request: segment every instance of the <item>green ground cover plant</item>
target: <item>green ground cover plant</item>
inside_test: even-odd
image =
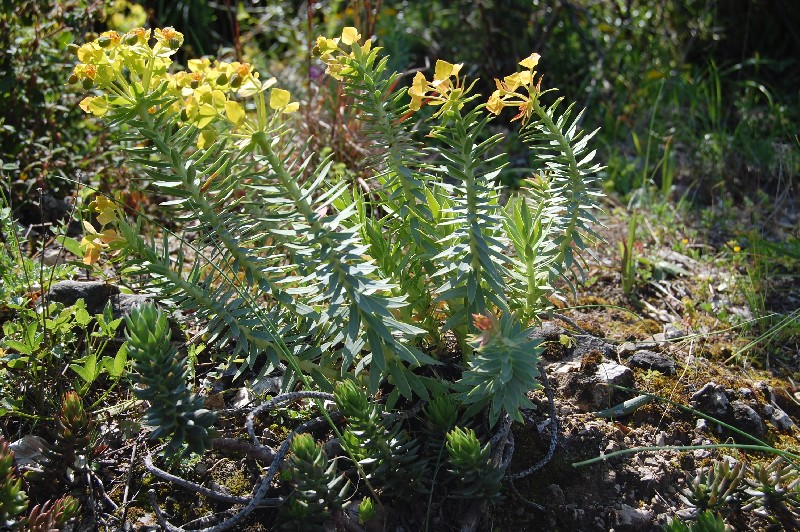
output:
[[[798,162],[792,44],[783,31],[753,32],[764,12],[750,0],[657,2],[483,2],[473,10],[464,2],[202,2],[11,2],[0,16],[0,93],[12,104],[0,120],[3,197],[0,201],[0,424],[13,448],[36,440],[50,447],[34,466],[2,467],[0,494],[9,493],[8,527],[51,527],[67,492],[80,500],[82,523],[132,523],[150,509],[140,488],[148,486],[161,527],[174,531],[167,519],[190,521],[185,527],[246,527],[245,520],[299,531],[350,522],[436,529],[446,523],[468,524],[484,501],[498,511],[484,513],[481,525],[512,528],[524,523],[579,523],[562,511],[588,486],[585,519],[613,525],[619,503],[658,513],[626,451],[641,446],[687,468],[686,484],[653,519],[671,525],[675,530],[754,526],[798,519],[796,465],[761,463],[761,451],[792,452],[797,359],[796,218],[793,214]],[[640,397],[577,415],[563,378],[589,376],[600,361],[628,366],[639,388],[689,403],[695,389],[712,380],[762,419],[765,444],[729,450],[722,436],[687,425],[685,417]],[[93,316],[81,300],[71,307],[49,301],[48,288],[58,281],[86,278],[159,300],[120,319],[110,308]],[[247,465],[271,466],[249,494],[248,471],[237,471],[228,496],[206,487],[231,452]],[[574,470],[571,463],[596,456],[611,439],[623,447],[613,458],[622,493],[596,483],[606,463]],[[630,351],[644,345],[676,363],[674,377],[628,365]],[[722,497],[714,492],[722,449],[738,458],[746,477]],[[619,349],[617,355],[583,357],[566,376],[555,371],[585,344],[589,334]],[[243,508],[194,519],[210,509],[182,488]],[[512,484],[548,448],[539,473]],[[46,204],[69,193],[79,187],[54,218]],[[570,326],[552,339],[530,339],[555,324]],[[248,419],[249,443],[233,428],[255,406]],[[693,450],[709,452],[712,460],[690,463]],[[62,85],[78,57],[69,89]],[[85,45],[69,45],[88,29]],[[547,88],[562,87],[563,101]],[[775,9],[797,10],[782,0]]]
[[[526,394],[538,386],[540,345],[530,337],[530,324],[551,305],[546,298],[557,281],[571,282],[580,270],[581,253],[594,239],[599,193],[592,188],[598,169],[589,142],[594,134],[581,131],[571,105],[561,110],[562,98],[545,105],[534,53],[519,63],[522,69],[497,81],[490,99],[481,101],[458,65],[439,60],[431,80],[419,72],[408,89],[395,90],[398,73],[387,71],[387,58],[350,26],[337,39],[318,37],[315,50],[361,111],[362,126],[374,148],[368,166],[374,171],[368,193],[332,176],[330,158],[307,152],[305,142],[288,136],[291,115],[300,107],[274,78],[263,80],[248,64],[189,60],[189,71],[169,68],[184,37],[172,28],[105,33],[77,49],[79,63],[68,81],[95,92],[80,103],[82,110],[121,126],[132,162],[144,171],[151,189],[170,198],[162,204],[178,222],[199,221],[195,239],[163,229],[163,240],[142,236],[142,219],[132,218],[113,202],[98,196],[93,205],[100,227],[91,229],[83,244],[86,264],[96,262],[104,250],[112,251],[126,275],[146,276],[148,289],[164,301],[205,318],[210,339],[231,344],[239,373],[259,379],[285,367],[282,389],[291,390],[298,384],[351,397],[337,400],[354,428],[342,436],[352,457],[364,466],[365,478],[397,495],[409,490],[408,480],[396,478],[398,468],[426,467],[413,449],[419,444],[398,426],[381,422],[360,388],[387,395],[386,410],[402,401],[452,396],[449,416],[459,414],[466,425],[485,410],[491,428],[502,419],[522,420],[520,409],[533,407]],[[208,445],[208,417],[195,401],[175,397],[187,375],[162,340],[166,321],[143,312],[128,323],[136,380],[151,390],[135,392],[152,400],[148,420],[157,427],[154,437],[170,437],[170,454],[188,441],[188,450],[200,451]],[[487,125],[508,106],[523,126],[521,137],[546,164],[547,170],[532,177],[503,205],[497,178],[503,165],[493,153],[501,136],[484,134]],[[494,497],[503,471],[490,463],[490,445],[479,442],[473,429],[449,428],[446,447],[462,496]],[[458,374],[443,379],[438,368],[449,359],[461,367]],[[409,119],[424,106],[434,107],[430,119],[421,123]],[[180,240],[177,258],[170,256],[167,237]],[[147,362],[157,351],[169,365]],[[420,125],[428,132],[425,138],[413,133]],[[291,516],[301,516],[298,498]]]
[[[492,424],[504,413],[519,418],[519,408],[529,405],[524,393],[536,386],[538,347],[526,337],[525,325],[546,307],[549,285],[578,267],[578,253],[594,235],[591,227],[598,194],[590,188],[597,170],[588,142],[592,135],[581,132],[570,108],[558,113],[559,100],[547,107],[538,100],[543,92],[535,75],[538,54],[520,62],[524,69],[503,79],[487,104],[478,104],[458,66],[439,60],[432,81],[417,73],[405,101],[405,91],[389,92],[396,75],[385,71],[386,61],[350,27],[337,39],[320,38],[315,49],[365,112],[365,125],[379,150],[374,156],[375,186],[370,198],[348,189],[348,183],[326,181],[331,162],[324,159],[314,167],[301,145],[285,142],[286,115],[298,109],[287,91],[273,86],[275,79],[262,80],[245,64],[189,60],[189,71],[169,72],[170,58],[181,44],[182,35],[169,28],[152,33],[139,29],[122,36],[110,31],[78,50],[79,63],[70,81],[102,92],[81,102],[83,110],[129,126],[127,139],[138,146],[130,151],[156,189],[175,198],[163,204],[181,219],[199,219],[204,234],[192,243],[183,237],[179,260],[190,248],[196,257],[188,275],[158,245],[139,236],[139,225],[107,206],[108,245],[123,251],[128,273],[149,274],[162,295],[208,319],[210,336],[233,341],[243,361],[240,370],[257,368],[263,376],[284,363],[287,367],[284,389],[306,374],[324,391],[341,378],[359,378],[374,394],[385,380],[392,384],[391,401],[445,391],[432,373],[443,350],[443,332],[452,332],[457,340],[466,371],[454,389],[473,414],[488,405]],[[537,176],[503,208],[494,180],[501,166],[490,154],[499,136],[479,137],[491,117],[509,106],[518,108],[525,140],[548,162],[548,172]],[[428,150],[413,139],[405,115],[425,104],[437,106],[429,132],[442,147]]]

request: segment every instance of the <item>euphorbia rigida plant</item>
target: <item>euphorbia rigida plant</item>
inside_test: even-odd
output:
[[[170,198],[161,205],[175,224],[192,224],[171,257],[167,240],[178,236],[164,229],[161,240],[141,236],[143,226],[109,201],[95,200],[104,226],[83,240],[92,262],[103,248],[112,248],[128,273],[148,276],[147,286],[165,300],[203,317],[211,340],[230,340],[240,372],[259,378],[282,368],[286,390],[299,380],[329,392],[336,381],[354,380],[373,393],[383,389],[391,406],[401,397],[453,394],[471,416],[486,408],[492,425],[504,414],[520,420],[520,409],[532,407],[526,393],[536,388],[541,347],[529,337],[531,325],[546,307],[556,284],[571,287],[581,251],[595,236],[591,227],[599,193],[592,190],[598,167],[571,107],[559,113],[560,98],[550,105],[542,103],[537,53],[520,61],[520,71],[496,81],[497,89],[486,101],[462,73],[462,65],[438,60],[431,79],[418,72],[408,88],[397,89],[399,73],[387,71],[387,57],[353,28],[346,28],[339,39],[318,38],[315,51],[354,103],[368,137],[371,175],[368,191],[334,175],[331,158],[312,152],[293,126],[300,104],[272,78],[262,80],[249,64],[193,59],[183,71],[171,61],[184,39],[178,31],[134,29],[123,36],[111,31],[80,47],[72,81],[93,92],[81,102],[81,108],[118,126],[131,152],[128,162],[142,169],[151,191]],[[503,200],[497,178],[503,168],[497,149],[503,135],[490,134],[487,127],[506,106],[516,108],[522,140],[536,152],[542,170]],[[454,379],[440,377],[440,360],[460,355],[462,370]],[[434,111],[420,124],[417,112],[432,105]]]

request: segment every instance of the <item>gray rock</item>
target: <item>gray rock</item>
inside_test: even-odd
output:
[[[561,371],[555,372],[554,376],[558,384],[559,391],[566,397],[573,400],[577,408],[583,411],[598,410],[606,408],[623,401],[628,396],[607,385],[612,384],[627,387],[633,387],[634,383],[633,373],[629,368],[615,362],[603,362],[594,367],[583,368],[577,363],[569,367],[565,366],[561,367]]]
[[[51,287],[46,296],[47,300],[61,303],[68,307],[74,305],[79,299],[83,299],[86,305],[87,311],[91,314],[95,314],[102,313],[106,304],[114,295],[118,295],[120,291],[118,287],[100,281],[82,282],[67,280],[56,283]]]
[[[252,397],[249,391],[244,387],[237,390],[231,402],[231,407],[238,409],[244,408],[252,402]]]
[[[732,409],[729,401],[722,387],[713,382],[709,382],[693,395],[691,399],[696,409],[705,414],[721,420],[729,419],[732,414]]]
[[[627,357],[631,355],[636,352],[638,348],[636,343],[632,342],[624,342],[618,346],[617,350],[617,354],[621,357]]]
[[[112,306],[115,318],[126,316],[130,313],[132,309],[145,303],[154,301],[151,296],[143,294],[125,294],[119,293],[111,297]]]
[[[580,357],[593,352],[598,352],[606,358],[612,359],[616,357],[617,350],[613,345],[600,338],[584,335],[578,335],[574,337],[576,342],[573,352],[573,356]]]
[[[67,280],[56,283],[51,287],[47,294],[47,300],[61,303],[68,307],[73,305],[80,299],[84,300],[88,312],[93,315],[103,313],[106,304],[111,302],[114,318],[126,317],[133,308],[146,302],[154,300],[151,296],[139,294],[122,294],[118,287],[101,281],[93,281],[83,282]]]
[[[595,374],[598,382],[606,384],[612,384],[620,386],[632,387],[634,383],[633,378],[633,374],[630,368],[612,361],[609,361],[598,364]]]
[[[792,432],[797,426],[787,413],[775,405],[767,405],[763,408],[766,415],[768,406],[774,409],[770,414],[768,419],[775,427],[784,432]]]
[[[649,370],[654,370],[666,375],[672,375],[676,373],[676,363],[672,358],[652,351],[641,350],[636,352],[627,362],[627,366]]]
[[[647,529],[652,524],[653,518],[653,513],[648,510],[639,509],[623,504],[616,511],[616,523],[619,530],[633,530],[637,531]]]
[[[10,443],[9,447],[14,453],[14,462],[16,466],[40,466],[48,461],[46,453],[51,449],[48,443],[41,437],[33,435],[25,435],[20,439]]]
[[[132,309],[147,302],[156,302],[153,297],[143,294],[122,294],[117,286],[98,281],[91,281],[83,282],[66,280],[52,285],[46,296],[47,300],[61,303],[67,307],[74,305],[79,299],[83,299],[86,305],[87,312],[91,315],[102,314],[106,306],[110,302],[114,319],[123,318],[129,315]],[[170,315],[169,322],[173,342],[185,339],[185,334],[177,321]],[[124,321],[117,330],[117,338],[123,338]]]
[[[664,336],[666,340],[672,340],[686,336],[686,332],[678,328],[672,324],[666,324],[664,327]]]
[[[760,438],[764,435],[765,430],[761,418],[757,412],[747,404],[737,400],[730,403],[732,410],[732,414],[731,425],[755,437]],[[733,434],[735,439],[741,438],[741,435]]]
[[[753,390],[749,388],[741,388],[737,390],[737,395],[741,398],[749,401],[754,400],[755,400],[755,396]]]
[[[561,335],[567,334],[567,331],[553,322],[542,322],[541,326],[535,327],[530,335],[531,338],[540,338],[546,341],[559,341]]]
[[[546,492],[548,496],[549,502],[549,506],[553,506],[558,507],[562,506],[566,504],[566,498],[564,492],[560,486],[556,484],[551,484],[546,487]]]
[[[267,376],[252,383],[253,392],[259,395],[276,395],[280,392],[280,388],[283,378],[282,376]]]
[[[617,349],[617,354],[621,357],[627,358],[629,356],[640,350],[650,350],[658,348],[659,344],[657,342],[647,341],[642,341],[640,342],[623,342]]]

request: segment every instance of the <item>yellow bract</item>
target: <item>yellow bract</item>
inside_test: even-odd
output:
[[[297,111],[299,108],[299,102],[290,102],[291,94],[286,90],[277,88],[273,88],[271,91],[269,105],[273,110],[280,111],[284,113],[289,113]]]
[[[272,109],[276,110],[280,110],[287,106],[290,100],[290,95],[289,91],[281,89],[276,88],[271,91],[269,104]]]
[[[410,106],[410,109],[415,111],[420,109],[422,104],[422,100],[425,95],[427,87],[427,81],[425,77],[421,72],[417,72],[412,82],[412,86],[407,90],[412,99]]]
[[[225,101],[225,113],[227,118],[236,126],[243,122],[246,115],[244,109],[240,103],[232,101]]]
[[[106,98],[102,96],[95,97],[85,97],[79,104],[80,107],[84,112],[93,114],[95,116],[104,116],[108,111],[108,104]]]
[[[450,76],[457,76],[463,65],[464,64],[454,64],[441,60],[437,60],[435,67],[434,82],[447,80]]]
[[[84,252],[83,263],[87,265],[93,264],[99,260],[101,249],[106,248],[111,244],[124,242],[124,240],[114,229],[108,229],[98,232],[89,222],[84,220],[83,223],[85,234],[81,241],[80,245]]]
[[[92,208],[98,213],[97,220],[101,225],[105,225],[117,219],[117,208],[116,203],[107,197],[102,195],[97,195],[91,204]]]
[[[82,262],[86,265],[91,265],[98,261],[100,256],[100,250],[102,246],[92,240],[83,237],[80,245],[84,251],[84,256]]]
[[[532,70],[536,67],[541,56],[537,53],[533,53],[528,57],[519,62],[520,65],[531,70]]]
[[[500,90],[495,90],[492,94],[487,104],[486,109],[490,112],[497,115],[503,110],[504,104],[501,98],[501,94]]]
[[[361,35],[359,34],[357,29],[353,27],[345,27],[342,33],[341,40],[342,43],[350,46],[357,42],[361,39]]]
[[[338,38],[332,39],[327,38],[323,36],[319,36],[316,41],[315,46],[313,50],[314,53],[322,56],[331,54],[339,50],[338,44],[339,40]]]
[[[202,58],[200,59],[190,59],[187,63],[190,72],[202,72],[209,68],[212,62],[207,58]]]

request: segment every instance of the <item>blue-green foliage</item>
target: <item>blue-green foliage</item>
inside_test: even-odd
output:
[[[170,455],[193,452],[201,454],[210,446],[210,439],[214,433],[211,427],[216,417],[214,413],[203,409],[203,398],[190,392],[188,380],[190,369],[185,358],[180,358],[176,350],[170,343],[171,335],[166,315],[150,303],[133,309],[127,320],[128,355],[133,359],[133,380],[143,387],[134,389],[136,398],[150,402],[144,418],[145,423],[156,428],[149,436],[154,439],[168,439],[166,453]]]
[[[359,380],[374,394],[385,381],[392,385],[389,405],[402,397],[441,395],[452,386],[432,373],[447,342],[445,333],[454,335],[462,354],[465,373],[453,386],[473,412],[489,405],[492,423],[505,413],[520,419],[519,409],[531,406],[525,394],[535,387],[541,348],[528,339],[530,323],[546,306],[552,280],[571,277],[591,230],[598,194],[590,190],[598,167],[591,162],[594,154],[569,111],[558,115],[557,104],[544,108],[534,99],[533,117],[522,135],[546,163],[547,171],[516,192],[504,205],[496,179],[503,165],[495,153],[500,136],[485,135],[491,118],[473,95],[435,115],[429,127],[411,121],[405,91],[393,91],[398,74],[388,72],[379,49],[352,47],[352,55],[343,55],[342,82],[370,141],[368,160],[373,176],[369,193],[332,177],[330,159],[319,159],[290,137],[286,124],[258,132],[245,143],[221,131],[211,145],[197,150],[198,130],[189,124],[178,128],[163,92],[144,97],[135,108],[112,117],[127,124],[131,143],[131,161],[142,167],[152,188],[173,198],[163,204],[177,222],[195,222],[192,237],[184,233],[172,257],[166,231],[162,242],[139,237],[139,225],[120,220],[118,229],[128,243],[127,272],[150,275],[154,292],[205,319],[211,340],[230,341],[242,362],[240,372],[260,365],[260,375],[285,366],[284,387],[289,388],[303,373],[325,391],[342,378]],[[416,138],[414,128],[423,126],[435,140],[427,149]],[[477,319],[493,320],[493,331],[480,331],[472,322]],[[194,263],[186,274],[184,264],[191,256]]]

